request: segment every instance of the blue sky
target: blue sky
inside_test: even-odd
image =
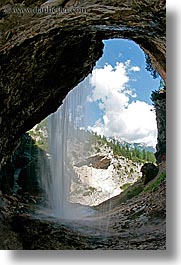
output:
[[[145,69],[146,65],[145,60],[145,55],[138,45],[132,41],[119,39],[113,39],[104,41],[104,52],[102,58],[100,58],[90,75],[81,83],[77,87],[77,92],[78,102],[74,105],[78,104],[77,118],[73,118],[80,124],[84,123],[84,127],[97,133],[109,137],[115,137],[120,138],[128,142],[143,143],[150,145],[155,146],[156,142],[157,132],[155,115],[150,97],[152,91],[158,89],[160,82],[160,77],[154,80],[149,72]]]
[[[149,72],[145,69],[146,65],[145,60],[145,55],[142,49],[134,42],[129,40],[119,39],[111,39],[113,40],[108,40],[104,41],[104,54],[102,58],[97,62],[96,68],[103,67],[105,63],[108,63],[114,66],[116,62],[120,61],[123,62],[129,60],[131,60],[131,65],[135,65],[140,67],[140,71],[139,73],[135,72],[132,72],[131,75],[132,79],[136,79],[136,81],[129,81],[129,85],[135,88],[136,90],[137,95],[139,99],[149,103],[149,104],[153,104],[152,103],[150,99],[150,95],[152,91],[158,89],[160,81],[160,78],[154,79],[153,78]]]

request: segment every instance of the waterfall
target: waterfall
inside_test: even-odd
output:
[[[49,142],[51,158],[50,163],[51,177],[52,177],[51,181],[50,200],[51,198],[52,207],[55,212],[54,212],[57,217],[66,217],[68,204],[69,194],[70,180],[70,176],[67,169],[68,164],[67,149],[69,133],[68,122],[69,119],[68,114],[68,106],[69,104],[67,99],[62,106],[55,114],[52,114],[49,118]]]
[[[83,129],[85,125],[86,110],[87,88],[85,80],[84,83],[81,83],[68,94],[63,103],[57,111],[48,117],[48,135],[49,155],[50,153],[49,162],[50,174],[46,172],[47,168],[45,167],[43,175],[44,188],[48,201],[48,207],[51,209],[53,216],[64,218],[76,218],[77,212],[81,208],[76,205],[72,205],[70,202],[70,192],[71,180],[76,177],[73,169],[73,165],[81,160],[86,154],[85,142],[88,142],[87,135]]]

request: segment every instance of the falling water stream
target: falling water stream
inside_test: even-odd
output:
[[[51,211],[53,217],[68,219],[78,219],[85,215],[90,215],[93,211],[90,207],[70,203],[70,192],[71,180],[75,178],[75,172],[73,169],[73,165],[81,161],[87,155],[87,151],[86,147],[89,141],[87,133],[84,133],[86,114],[86,109],[87,87],[85,81],[81,83],[68,94],[60,108],[54,113],[49,116],[48,121],[48,140],[50,159],[49,157],[50,169],[50,174],[44,170],[44,174],[46,178],[43,175],[43,183],[48,202],[48,207]]]

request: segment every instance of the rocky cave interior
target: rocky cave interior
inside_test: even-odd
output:
[[[86,8],[86,13],[66,13],[60,16],[55,14],[47,15],[43,14],[33,14],[19,15],[12,13],[6,14],[2,5],[1,10],[1,18],[4,24],[3,25],[0,44],[0,59],[1,63],[0,82],[0,129],[1,133],[0,146],[1,184],[0,188],[3,193],[11,195],[14,172],[17,163],[27,163],[21,160],[22,153],[21,146],[22,138],[24,134],[34,126],[45,118],[59,107],[69,91],[82,81],[91,72],[97,61],[102,56],[103,50],[103,41],[114,38],[129,39],[137,43],[150,58],[154,69],[155,69],[166,83],[166,59],[165,36],[165,0],[153,1],[151,4],[144,0],[130,1],[125,5],[125,1],[106,1],[81,1],[81,7]],[[166,130],[165,126],[166,114],[166,100],[165,94],[155,100],[157,124],[158,129],[157,156],[157,162],[161,163],[161,158],[166,152]],[[34,7],[35,1],[25,1],[25,5]],[[67,7],[71,6],[72,1],[68,1]],[[34,190],[34,182],[29,191]],[[19,230],[13,220],[14,228]],[[16,218],[16,223],[23,222]],[[15,5],[22,1],[14,1]],[[129,3],[132,8],[127,8]],[[31,247],[27,244],[24,248]],[[44,1],[37,1],[40,4]],[[18,244],[17,248],[22,248]]]

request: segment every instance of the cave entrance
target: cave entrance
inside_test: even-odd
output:
[[[44,163],[43,167],[42,178],[43,184],[50,202],[56,210],[56,216],[66,216],[65,212],[68,208],[67,204],[63,205],[68,199],[73,203],[77,203],[83,205],[95,206],[122,192],[141,177],[140,169],[144,162],[155,162],[154,153],[157,140],[157,131],[155,111],[150,98],[152,91],[158,90],[162,81],[161,77],[154,71],[149,63],[149,59],[135,42],[129,40],[115,39],[104,41],[104,50],[103,55],[94,68],[91,74],[86,78],[67,95],[61,107],[44,121],[33,128],[30,133],[36,141],[36,135],[39,134],[38,140],[41,148],[45,149],[44,143],[47,139],[43,135],[47,135],[46,131],[48,126],[49,142],[49,147],[46,151],[50,156],[48,168]],[[72,215],[72,207],[70,210]]]

